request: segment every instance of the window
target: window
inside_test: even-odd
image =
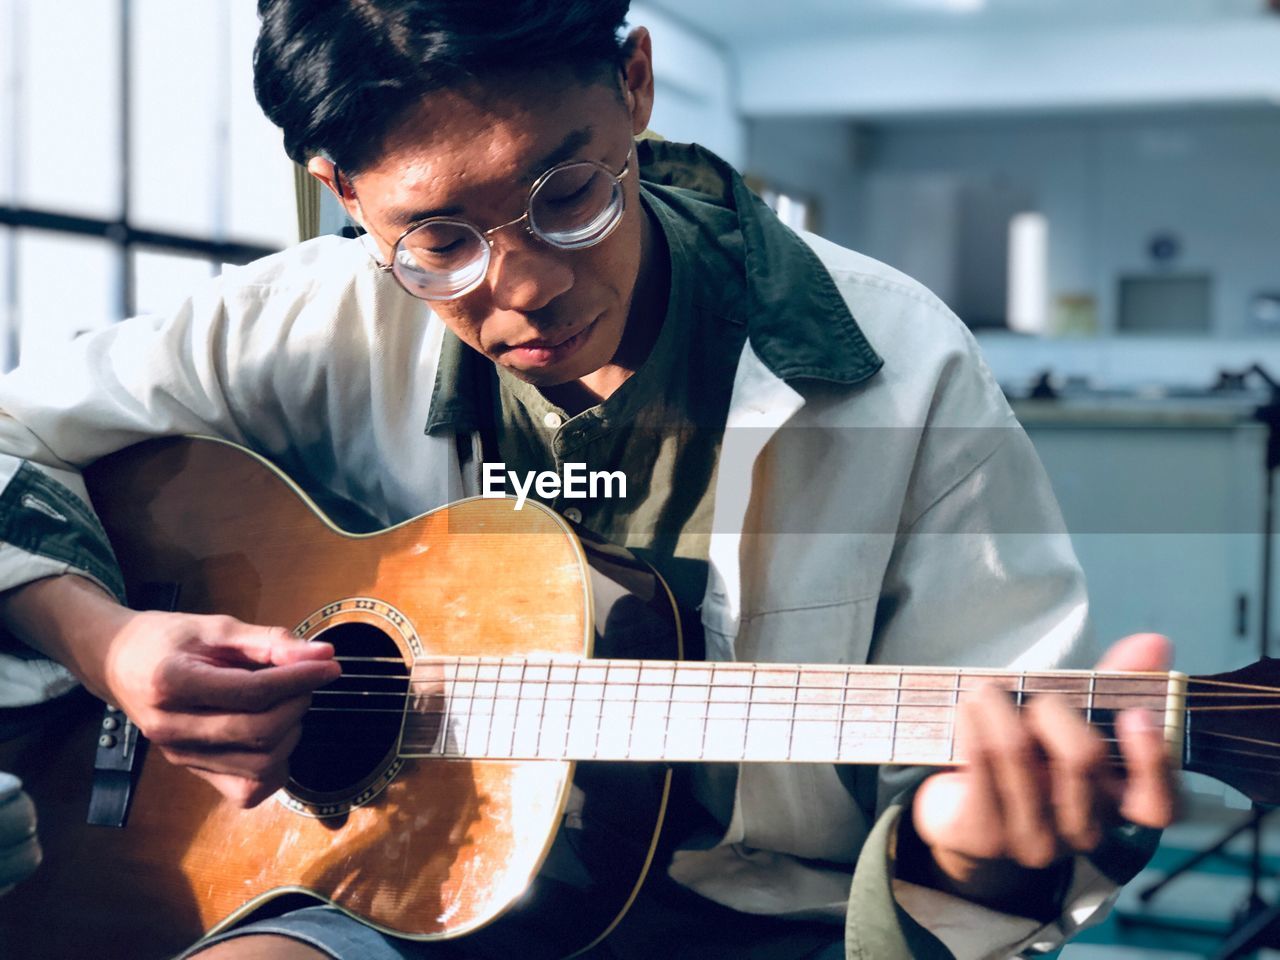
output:
[[[23,352],[54,349],[69,336],[141,312],[167,309],[194,285],[230,264],[245,263],[294,241],[296,235],[291,166],[281,147],[279,133],[261,114],[252,96],[251,56],[257,25],[253,4],[218,0],[87,0],[0,0],[0,369],[11,369]]]

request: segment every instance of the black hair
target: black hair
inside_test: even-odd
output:
[[[260,29],[254,59],[256,97],[267,117],[283,130],[286,153],[301,164],[314,154],[323,154],[353,174],[374,161],[398,118],[430,92],[515,71],[544,67],[567,67],[584,77],[605,69],[616,71],[626,59],[621,34],[630,0],[259,0]]]

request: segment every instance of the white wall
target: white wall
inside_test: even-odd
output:
[[[745,131],[737,110],[736,76],[727,52],[711,39],[646,3],[633,3],[629,17],[630,25],[648,27],[653,39],[656,92],[651,129],[670,140],[697,142],[719,154],[735,166],[740,167],[745,157]]]
[[[810,195],[817,203],[816,232],[846,246],[854,246],[859,238],[857,227],[862,202],[858,179],[863,173],[863,143],[854,125],[827,119],[799,118],[779,118],[747,125],[746,172],[785,192]]]
[[[1096,299],[1101,333],[1114,331],[1119,276],[1160,272],[1147,250],[1152,235],[1170,231],[1182,240],[1182,255],[1168,267],[1180,273],[1204,272],[1213,276],[1212,329],[1215,336],[1234,337],[1266,333],[1249,325],[1248,304],[1257,292],[1280,288],[1280,108],[1259,110],[1124,114],[1104,118],[961,121],[891,126],[878,130],[862,183],[873,194],[885,183],[1005,183],[1029,193],[1034,207],[1049,217],[1051,297],[1083,293]],[[879,239],[892,231],[893,210],[874,209],[858,219],[861,246],[871,255],[894,258],[896,251]]]
[[[740,105],[747,116],[819,114],[866,118],[952,111],[1105,108],[1280,101],[1280,20],[1228,20],[1200,23],[1152,22],[1129,24],[1075,22],[1067,16],[1045,28],[1011,26],[917,32],[849,31],[800,40],[766,40],[740,44]]]
[[[836,119],[760,119],[750,122],[748,165],[837,201],[827,212],[825,232],[834,239],[902,268],[951,301],[958,289],[959,203],[965,185],[985,185],[1025,193],[1050,222],[1050,297],[1081,294],[1095,298],[1102,334],[1115,329],[1118,277],[1126,273],[1149,274],[1159,271],[1146,250],[1154,233],[1169,230],[1181,237],[1184,251],[1171,268],[1179,272],[1206,272],[1213,276],[1213,332],[1207,354],[1204,341],[1189,341],[1187,363],[1175,363],[1182,372],[1212,370],[1221,341],[1252,337],[1250,350],[1278,343],[1248,320],[1248,303],[1259,291],[1280,289],[1280,108],[1116,112],[1102,116],[925,120],[864,125],[855,137],[851,121]],[[1041,361],[1068,355],[1086,371],[1110,380],[1122,372],[1115,361],[1123,353],[1130,381],[1161,380],[1159,363],[1142,338],[1134,349],[1074,344],[1037,346],[1014,339],[996,348],[1012,363],[1021,351]],[[1024,366],[1013,363],[1009,372],[1022,376]]]

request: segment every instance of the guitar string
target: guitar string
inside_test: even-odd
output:
[[[808,700],[797,698],[775,700],[708,698],[709,703],[785,704],[790,703],[821,705],[844,703],[853,707],[891,707],[895,703],[907,707],[952,707],[955,691],[906,689],[900,694],[911,694],[911,699],[889,700]],[[312,692],[312,696],[440,696],[440,692],[433,690],[427,692],[398,689],[386,690],[385,686],[349,689],[330,684]],[[569,681],[530,681],[410,680],[410,686],[481,684],[518,687],[533,684],[548,686],[569,686]],[[1094,695],[1094,703],[1101,699],[1105,710],[1107,700],[1142,698],[1164,703],[1167,697],[1166,690],[1116,690]],[[451,697],[486,700],[515,700],[538,699],[549,701],[581,700],[583,696],[532,696],[515,692],[511,694],[484,696],[451,692]],[[664,691],[669,689],[710,690],[706,684],[663,684],[659,682],[645,682],[641,684],[614,681],[597,686],[630,687]],[[1271,705],[1253,703],[1191,705],[1187,710],[1272,709]],[[801,692],[816,690],[842,691],[836,687],[763,685],[759,686],[741,686],[742,690],[781,690]],[[1064,687],[1056,690],[1027,690],[1028,694],[1052,694],[1058,696],[1088,698],[1088,690],[1070,690]],[[382,677],[377,675],[340,676],[334,684],[347,680],[381,680],[402,683],[405,677]],[[1246,695],[1238,692],[1220,692],[1220,694],[1193,694],[1197,701],[1213,698],[1238,699]],[[926,692],[947,693],[947,699],[938,701],[915,699]],[[900,692],[884,687],[851,687],[851,691],[883,691],[886,695]],[[980,687],[963,687],[960,694],[974,694]],[[736,684],[714,686],[717,690],[740,689]],[[634,699],[644,701],[667,698],[647,698],[637,695]],[[1280,700],[1280,689],[1267,699]],[[1260,695],[1250,694],[1250,700],[1264,699]],[[676,703],[699,703],[692,700],[676,700]]]
[[[334,656],[338,662],[385,662],[417,667],[425,665],[467,665],[475,668],[508,666],[514,662],[532,662],[525,658],[515,661],[504,658],[463,657],[418,659],[411,664],[399,657],[366,657]],[[935,672],[924,668],[913,675],[948,677],[956,673],[962,678],[1016,679],[1022,673],[999,669],[938,668]],[[1280,698],[1280,689],[1268,685],[1216,680],[1209,678],[1187,677],[1188,693],[1192,687],[1218,687],[1269,694]],[[1080,679],[1087,680],[1091,677],[1124,681],[1151,680],[1167,683],[1171,676],[1164,672],[1091,671],[1081,674]],[[710,661],[672,661],[671,667],[658,667],[655,661],[631,661],[645,666],[635,668],[651,672],[657,670],[709,671]],[[587,659],[579,661],[544,661],[540,664],[550,670],[606,670],[603,663]],[[847,671],[849,676],[870,675],[896,676],[896,668],[868,668],[863,670]],[[847,672],[837,668],[824,670],[822,664],[808,665],[799,673],[813,672],[843,675]],[[1028,671],[1024,675],[1029,679],[1061,679],[1060,673]],[[725,672],[748,672],[749,664],[720,663]],[[454,682],[516,682],[499,678],[468,678]],[[773,672],[791,672],[775,664],[756,664],[768,668]],[[782,687],[792,690],[793,684],[756,684],[755,687]],[[828,685],[802,685],[801,689],[824,688]],[[1050,689],[1029,692],[1064,692]],[[905,688],[912,691],[931,688]],[[828,688],[839,690],[839,683]],[[861,689],[880,689],[874,686]]]
[[[576,696],[557,696],[529,693],[514,689],[508,693],[460,693],[456,690],[449,691],[433,686],[426,690],[347,689],[321,688],[312,692],[312,696],[341,697],[388,697],[402,700],[411,696],[419,698],[442,698],[490,703],[529,702],[554,703],[586,702],[637,703],[664,702],[668,697],[641,696],[636,693],[625,696],[607,696],[608,690],[623,687],[645,687],[657,691],[668,691],[670,684],[618,684],[611,687],[601,682],[598,697]],[[672,700],[680,704],[750,705],[759,707],[796,705],[811,707],[912,707],[953,710],[955,705],[951,696],[939,700],[921,698],[854,700],[755,699],[749,697],[707,697]],[[1164,692],[1119,691],[1094,696],[1092,705],[1095,710],[1124,709],[1135,705],[1115,702],[1135,699],[1149,702],[1152,709],[1164,711],[1167,699]],[[1211,703],[1180,708],[1186,712],[1215,712],[1274,709],[1273,705],[1255,703],[1233,704]],[[1066,698],[1089,698],[1085,691],[1028,691],[1037,694],[1056,694]],[[694,685],[685,685],[688,690],[705,689]],[[515,688],[523,685],[517,681],[510,681]],[[445,681],[458,684],[471,681]],[[960,691],[973,694],[976,690]]]
[[[510,657],[460,656],[439,656],[418,658],[410,662],[398,657],[346,657],[339,655],[334,660],[393,662],[413,666],[452,666],[477,668],[539,666],[552,670],[607,669],[607,664],[615,669],[625,663],[636,670],[709,671],[713,665],[723,673],[752,673],[753,669],[779,673],[806,672],[858,676],[875,675],[896,678],[899,667],[865,665],[851,670],[836,664],[787,664],[764,662],[671,661],[635,659],[625,660]],[[1023,674],[1029,679],[1063,679],[1066,673],[1085,681],[1093,677],[1103,679],[1168,681],[1172,675],[1165,671],[1076,670],[1072,671],[1019,671],[996,668],[940,667],[909,668],[908,676],[934,676],[949,677],[957,673],[964,677],[1006,677],[1014,679]],[[1275,692],[1275,686],[1218,680],[1211,677],[1187,676],[1187,683]]]

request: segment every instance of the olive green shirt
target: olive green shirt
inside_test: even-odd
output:
[[[747,337],[743,314],[745,287],[741,263],[723,241],[737,230],[733,213],[678,190],[645,187],[643,201],[665,239],[670,261],[670,293],[663,323],[646,362],[606,400],[573,416],[504,368],[497,367],[492,400],[499,460],[519,475],[550,470],[562,475],[566,463],[584,464],[587,471],[619,471],[625,479],[625,497],[618,488],[596,484],[597,497],[557,497],[546,504],[612,542],[626,546],[657,569],[686,611],[696,608],[705,592],[715,473],[738,356]],[[698,233],[712,230],[718,243],[699,242]]]

